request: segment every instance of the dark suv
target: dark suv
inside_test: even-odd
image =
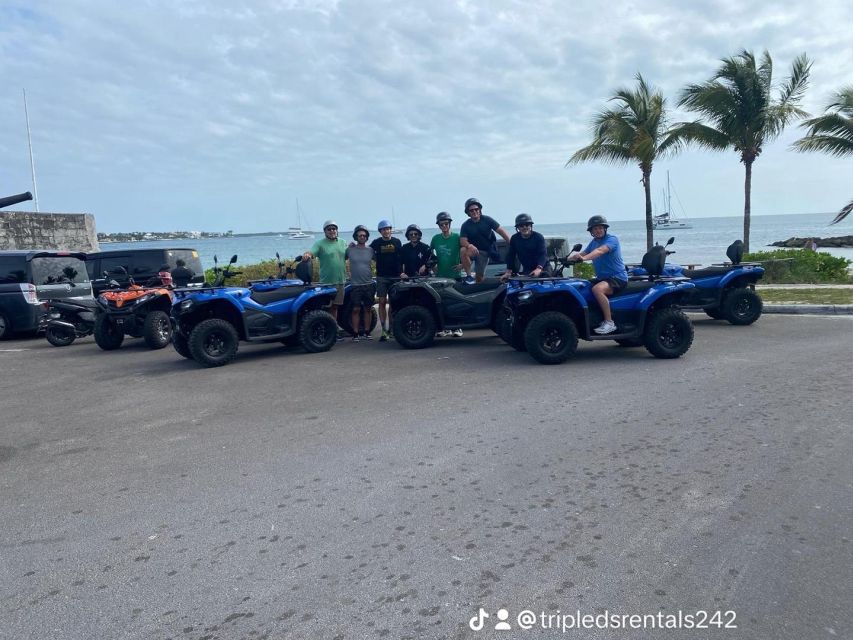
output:
[[[86,254],[52,251],[22,250],[0,251],[0,338],[7,337],[13,332],[33,332],[37,330],[40,318],[44,311],[43,301],[51,299],[76,298],[92,298],[91,284],[86,268]]]
[[[155,281],[159,285],[158,273],[162,265],[168,265],[170,270],[175,268],[177,259],[183,259],[186,265],[194,274],[188,285],[190,287],[201,287],[204,283],[204,273],[197,250],[189,248],[158,248],[154,249],[134,249],[112,250],[90,253],[86,257],[89,276],[96,296],[108,288],[109,281],[114,279],[123,289],[130,285],[129,278],[133,278],[136,284],[144,286]],[[108,281],[104,276],[105,271],[111,275]],[[122,273],[119,267],[123,267],[127,273]]]

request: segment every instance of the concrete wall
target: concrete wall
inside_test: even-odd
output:
[[[67,250],[90,252],[99,250],[95,227],[94,215],[88,214],[71,214],[0,211],[0,249],[44,249]]]

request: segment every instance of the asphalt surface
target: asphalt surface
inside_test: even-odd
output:
[[[202,369],[168,349],[151,352],[137,339],[115,352],[101,352],[89,338],[62,349],[40,339],[0,341],[0,516],[0,639],[203,638],[709,638],[788,639],[853,637],[851,598],[853,507],[853,435],[851,431],[853,316],[766,316],[747,328],[692,315],[697,330],[693,348],[680,360],[654,360],[645,350],[582,342],[575,359],[560,366],[542,366],[483,331],[440,340],[433,349],[406,352],[394,344],[339,343],[330,353],[311,355],[277,345],[242,346],[235,362],[221,369]],[[596,614],[677,616],[707,610],[710,629],[569,629],[562,634],[556,615]],[[537,626],[522,632],[517,619],[523,609],[536,613]],[[468,626],[480,607],[490,614],[479,633]],[[502,607],[512,631],[493,631]]]

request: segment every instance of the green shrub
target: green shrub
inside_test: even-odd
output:
[[[798,249],[778,249],[771,251],[764,251],[745,254],[743,258],[743,262],[761,262],[766,271],[760,282],[766,284],[832,283],[840,283],[845,284],[851,282],[849,270],[850,260],[842,257],[836,257],[824,252]]]
[[[586,279],[594,279],[594,269],[592,263],[584,262],[574,265],[574,277]]]
[[[249,280],[261,280],[269,277],[278,275],[278,267],[275,260],[268,260],[257,264],[242,266],[238,265],[234,265],[229,269],[232,271],[241,271],[240,275],[235,276],[225,279],[225,286],[245,286]],[[205,270],[205,281],[211,283],[215,280],[214,268]],[[318,260],[313,260],[313,281],[319,281],[319,271]],[[293,269],[297,263],[291,260],[286,260],[282,262],[283,268]],[[289,277],[296,277],[292,275]]]

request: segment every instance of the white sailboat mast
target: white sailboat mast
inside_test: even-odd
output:
[[[38,195],[34,165],[33,151],[32,146],[27,104],[25,87],[23,90],[22,88],[25,113],[30,162],[31,166],[31,172],[33,188],[34,206],[37,213],[39,212]]]

